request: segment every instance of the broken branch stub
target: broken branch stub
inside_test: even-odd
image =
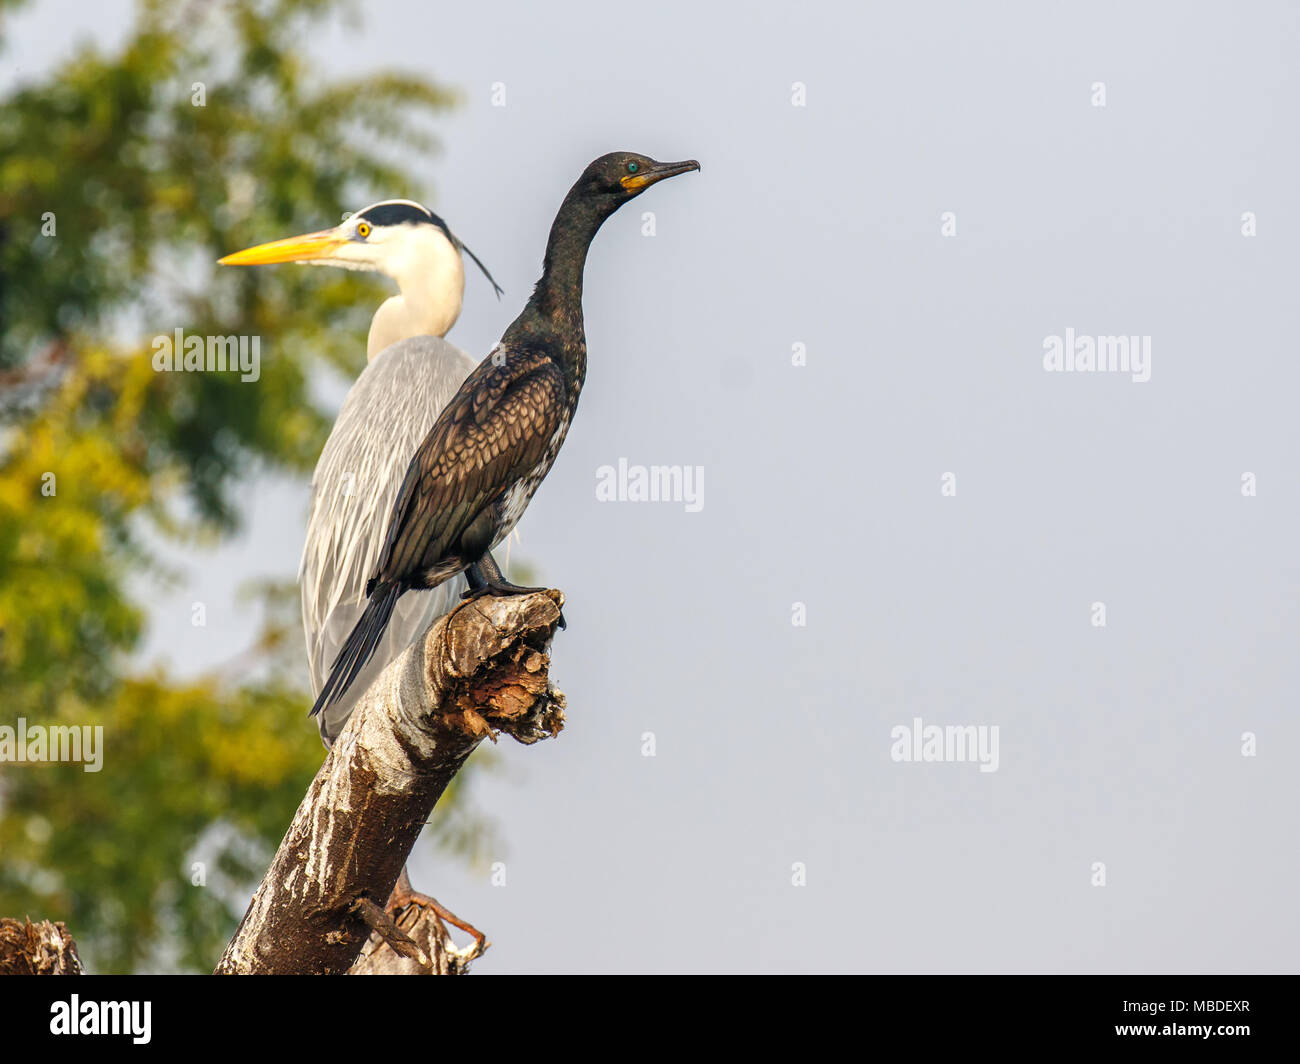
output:
[[[81,975],[83,971],[75,942],[62,922],[42,921],[34,924],[28,917],[21,921],[4,917],[0,922],[0,975]]]

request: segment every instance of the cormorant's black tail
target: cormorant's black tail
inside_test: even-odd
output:
[[[398,599],[405,589],[398,581],[375,583],[363,614],[346,640],[333,665],[329,676],[309,714],[313,717],[344,694],[373,655],[384,634]]]

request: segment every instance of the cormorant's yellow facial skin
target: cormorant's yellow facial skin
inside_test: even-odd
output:
[[[650,183],[650,178],[655,175],[649,172],[643,171],[635,174],[627,174],[620,178],[620,184],[629,191],[636,191],[641,189]]]
[[[663,163],[644,157],[634,156],[626,159],[620,168],[624,171],[619,175],[619,183],[626,192],[633,195],[662,180],[692,170],[699,170],[699,163],[693,160],[670,163]]]

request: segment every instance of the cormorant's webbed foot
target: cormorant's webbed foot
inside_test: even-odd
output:
[[[489,552],[479,562],[465,568],[465,575],[470,588],[461,595],[462,600],[472,600],[488,595],[499,597],[528,594],[550,590],[543,587],[532,587],[513,584],[507,580]],[[561,629],[567,629],[567,623],[561,611],[558,623]]]

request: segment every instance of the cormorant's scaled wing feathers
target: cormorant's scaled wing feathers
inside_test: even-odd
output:
[[[378,579],[411,578],[458,555],[463,536],[485,507],[543,463],[566,408],[566,383],[562,370],[545,351],[515,353],[500,366],[489,357],[474,371],[441,415],[412,460],[399,493],[378,569]]]

